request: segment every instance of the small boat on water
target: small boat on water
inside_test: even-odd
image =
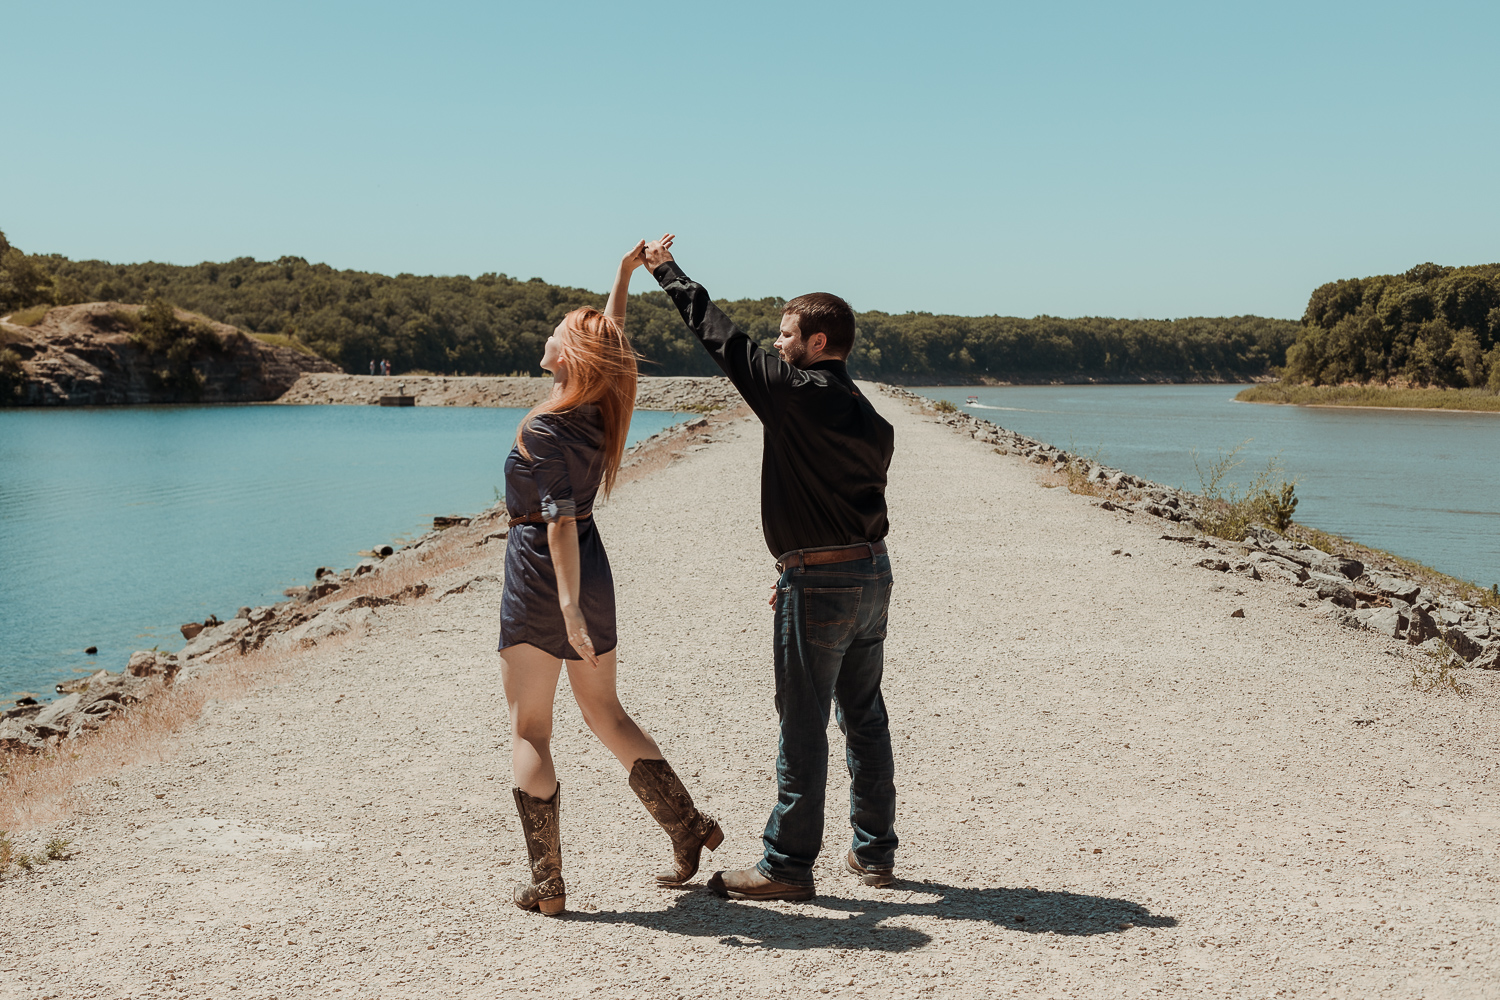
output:
[[[977,405],[979,401],[977,396],[973,395],[966,396],[965,405],[970,406]]]

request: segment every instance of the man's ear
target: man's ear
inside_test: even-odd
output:
[[[826,334],[819,332],[814,334],[806,340],[806,345],[808,354],[813,357],[818,357],[823,353],[827,346],[827,339]]]

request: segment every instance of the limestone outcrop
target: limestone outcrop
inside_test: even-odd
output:
[[[317,355],[265,342],[238,329],[178,310],[177,319],[203,333],[184,357],[150,350],[132,327],[142,307],[111,302],[98,302],[53,308],[33,327],[0,322],[0,345],[20,358],[19,392],[3,402],[38,406],[185,403],[238,403],[276,400],[307,372],[338,373],[338,366]]]

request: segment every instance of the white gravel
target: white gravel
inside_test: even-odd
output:
[[[894,996],[1499,997],[1497,679],[1470,675],[1471,696],[1420,694],[1407,685],[1414,659],[1393,641],[1330,626],[1291,589],[1194,568],[1202,551],[1162,540],[1159,521],[1102,512],[1063,489],[1041,489],[1036,471],[876,394],[898,433],[890,493],[895,581],[886,688],[896,746],[902,844],[896,889],[870,890],[838,871],[847,842],[841,742],[835,731],[828,831],[817,900],[803,904],[723,903],[698,885],[670,892],[649,883],[668,846],[562,691],[556,731],[570,915],[553,920],[515,910],[508,893],[526,858],[509,796],[507,726],[494,649],[500,586],[489,581],[439,601],[376,609],[364,634],[308,651],[289,676],[234,703],[212,704],[164,763],[135,765],[85,789],[86,805],[69,820],[21,839],[73,838],[76,857],[0,883],[0,997],[555,997]],[[773,575],[758,523],[759,425],[744,419],[722,424],[713,443],[626,487],[597,514],[619,585],[622,696],[728,833],[717,868],[752,861],[772,795],[775,736],[766,591]],[[501,568],[501,546],[489,545],[465,568],[434,582],[436,591]]]

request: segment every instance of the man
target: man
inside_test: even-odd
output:
[[[771,599],[775,610],[774,662],[780,730],[777,801],[764,830],[764,858],[751,868],[714,874],[708,887],[726,898],[804,900],[814,897],[813,865],[821,848],[827,773],[829,703],[836,700],[838,724],[846,737],[853,843],[844,865],[868,885],[891,885],[896,847],[894,769],[888,718],[880,687],[891,576],[884,540],[888,530],[885,491],[895,432],[852,383],[845,362],[855,338],[855,318],[845,300],[826,292],[800,296],[785,305],[774,357],[751,341],[674,262],[670,234],[646,246],[647,264],[686,322],[764,424],[761,509],[764,536],[781,574]]]

